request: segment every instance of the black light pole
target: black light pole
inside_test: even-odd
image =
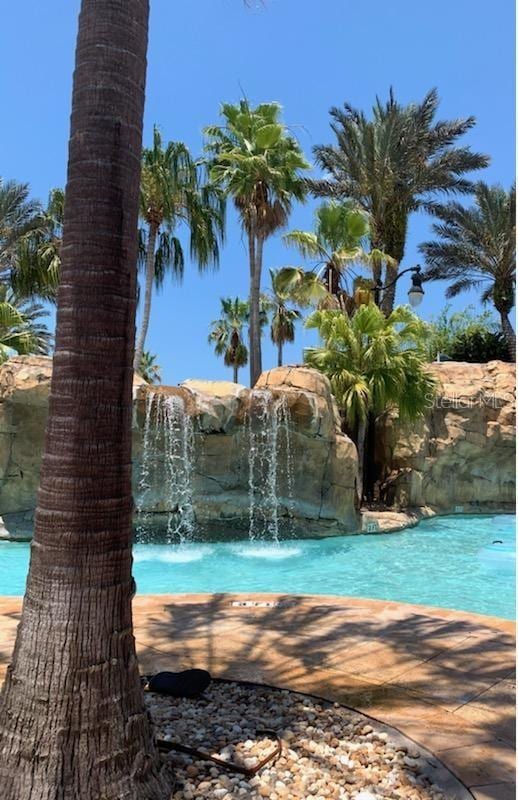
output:
[[[420,304],[424,295],[424,291],[422,287],[421,266],[417,266],[407,268],[398,274],[394,281],[383,287],[380,278],[374,288],[374,300],[376,305],[380,307],[381,297],[381,293],[387,289],[395,285],[402,276],[407,273],[412,272],[412,283],[408,295],[410,305],[414,308]]]

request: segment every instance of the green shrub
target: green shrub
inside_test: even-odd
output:
[[[491,360],[509,361],[508,349],[498,323],[489,311],[477,313],[472,305],[460,312],[450,313],[451,306],[447,305],[436,319],[429,324],[430,337],[427,349],[429,359],[433,361],[440,354],[456,361],[465,361],[473,363],[484,363]]]

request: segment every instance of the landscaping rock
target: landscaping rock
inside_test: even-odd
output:
[[[247,778],[186,754],[172,753],[163,757],[174,762],[176,778],[184,790],[173,796],[183,799],[187,797],[223,800],[245,799],[298,800],[334,798],[341,800],[377,800],[381,798],[421,800],[442,800],[466,797],[456,779],[427,754],[426,758],[414,759],[403,757],[401,734],[394,731],[393,736],[375,722],[369,722],[360,714],[335,704],[325,704],[303,695],[265,687],[216,682],[212,684],[202,698],[191,700],[168,698],[146,693],[146,703],[154,721],[157,738],[162,738],[175,712],[173,741],[202,750],[232,763],[252,767],[275,750],[275,741],[256,735],[256,729],[275,729],[283,742],[282,756],[269,762],[253,777]],[[238,736],[235,726],[238,720],[243,732]],[[283,727],[277,729],[275,724],[282,715]],[[336,728],[342,733],[339,741],[334,734]],[[445,786],[441,786],[438,773],[444,778]],[[394,762],[395,750],[402,758]]]

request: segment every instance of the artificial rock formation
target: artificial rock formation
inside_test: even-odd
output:
[[[449,362],[431,365],[438,382],[437,396],[431,399],[430,408],[422,421],[402,425],[394,412],[387,414],[378,427],[377,460],[386,477],[382,492],[388,505],[403,508],[428,508],[439,513],[468,513],[513,510],[515,500],[515,365],[497,361],[483,364]]]
[[[512,510],[515,490],[515,365],[493,362],[485,365],[450,363],[432,365],[440,389],[423,421],[402,425],[394,413],[387,414],[378,425],[377,461],[384,478],[382,496],[388,506],[398,509],[417,509],[416,522],[423,514]],[[291,498],[281,480],[279,484],[279,532],[289,530],[296,535],[322,535],[351,532],[360,529],[355,498],[357,455],[352,441],[341,432],[340,419],[326,377],[305,367],[281,367],[262,374],[256,388],[284,398],[290,420]],[[161,387],[153,391],[181,397],[185,411],[193,423],[192,503],[197,533],[226,536],[249,530],[249,420],[255,400],[249,389],[227,382],[192,380],[178,387]],[[14,357],[0,367],[0,537],[30,538],[35,505],[51,375],[51,359],[38,357]],[[164,473],[143,493],[141,487],[146,398],[151,389],[138,377],[134,385],[135,408],[134,429],[134,490],[136,506],[153,526],[160,527],[172,509],[164,487]],[[402,514],[393,523],[394,530],[413,521]]]
[[[356,449],[350,439],[341,432],[339,416],[327,379],[314,370],[300,367],[284,367],[262,374],[257,388],[268,390],[274,398],[284,396],[289,419],[292,483],[291,497],[279,496],[280,531],[290,517],[293,533],[317,535],[355,531],[358,527],[355,494],[357,463]],[[255,396],[245,387],[226,382],[188,381],[179,387],[161,387],[152,391],[181,397],[185,411],[192,420],[194,435],[192,482],[192,501],[197,530],[230,537],[235,532],[248,530],[249,512],[249,441],[248,420]],[[51,372],[51,359],[16,356],[0,367],[0,519],[0,536],[30,537],[36,500],[40,459],[43,445]],[[146,399],[150,389],[137,377],[134,388],[135,405],[134,426],[134,489],[136,508],[158,528],[172,509],[168,508],[162,480],[156,479],[146,492],[141,491]]]

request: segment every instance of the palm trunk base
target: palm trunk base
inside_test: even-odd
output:
[[[122,586],[103,591],[97,586],[90,592],[64,589],[49,578],[44,595],[29,583],[22,620],[12,664],[8,668],[0,709],[0,780],[2,800],[153,800],[167,800],[174,784],[172,773],[160,761],[142,694],[131,624],[121,600]],[[99,622],[98,605],[101,595],[105,622]],[[101,631],[104,623],[110,629]]]
[[[364,476],[365,447],[366,429],[366,421],[361,421],[358,426],[357,439],[358,465],[358,474],[357,491],[358,505],[360,508],[363,503],[364,488],[363,484]]]

